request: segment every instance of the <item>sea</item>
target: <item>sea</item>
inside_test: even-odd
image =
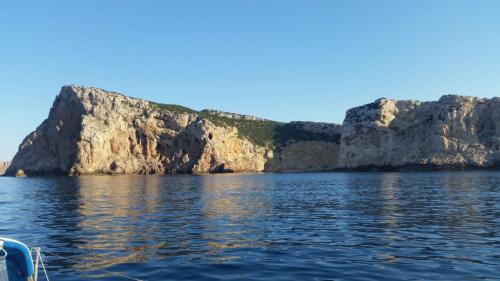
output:
[[[51,280],[69,281],[78,280],[347,280],[500,280],[500,171],[469,171],[465,172],[371,172],[285,173],[151,176],[84,176],[80,177],[0,178],[0,236],[17,239],[33,247],[41,247],[43,261]]]

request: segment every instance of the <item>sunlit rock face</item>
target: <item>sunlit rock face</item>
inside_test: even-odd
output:
[[[0,175],[3,175],[7,169],[10,165],[10,161],[0,161]]]
[[[95,88],[75,86],[64,86],[55,100],[48,117],[36,130],[25,138],[5,175],[27,175],[140,174],[211,173],[235,172],[328,171],[341,169],[466,168],[480,168],[496,166],[500,160],[500,132],[496,125],[500,123],[500,98],[487,99],[459,96],[444,96],[437,102],[401,101],[382,99],[348,111],[343,125],[309,122],[282,123],[250,116],[211,110],[196,111],[182,106],[158,104]]]
[[[318,137],[327,135],[323,132],[313,132],[314,124],[308,124],[308,128],[296,128],[292,131],[293,135],[287,135],[286,124],[243,115],[210,110],[198,111],[174,105],[162,105],[95,88],[75,86],[64,86],[55,100],[48,117],[40,126],[23,141],[6,174],[13,175],[22,170],[27,176],[52,174],[69,175],[98,174],[158,174],[228,172],[254,172],[298,169],[313,170],[334,169],[336,161],[324,156],[329,155],[338,159],[338,152],[331,152],[328,139],[325,145],[317,146],[308,143],[301,145],[299,141],[319,141]],[[279,146],[280,164],[275,166],[268,164],[273,162],[274,153],[278,148],[278,143],[274,141],[275,136],[280,139]],[[317,164],[318,160],[326,162]],[[314,155],[322,155],[316,159]]]
[[[267,156],[268,150],[264,147],[252,144],[249,140],[239,137],[237,129],[233,127],[225,126],[217,126],[208,120],[204,119],[200,119],[195,122],[190,123],[174,140],[174,149],[173,153],[166,151],[165,155],[171,155],[172,161],[168,161],[167,168],[170,171],[189,173],[226,172],[259,172],[264,170],[264,165],[268,158]]]
[[[498,163],[500,155],[500,127],[500,98],[486,99],[463,96],[444,96],[435,102],[399,101],[388,99],[380,99],[370,104],[350,109],[347,113],[343,125],[340,149],[340,161],[345,168],[365,168],[374,167],[397,168],[411,167],[446,168],[458,168],[491,167]]]

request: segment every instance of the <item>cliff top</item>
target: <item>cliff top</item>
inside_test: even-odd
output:
[[[158,103],[131,97],[115,92],[93,87],[88,87],[77,85],[67,85],[62,87],[60,96],[65,94],[70,98],[98,100],[106,99],[111,96],[118,96],[134,106],[145,108],[151,107],[161,111],[166,111],[176,114],[192,114],[208,120],[217,125],[229,126],[237,128],[239,134],[256,144],[266,146],[285,143],[291,140],[321,140],[333,142],[338,142],[342,125],[330,123],[310,122],[297,121],[289,123],[284,123],[248,115],[226,112],[212,109],[196,110],[179,105]],[[383,123],[391,122],[392,114],[380,117],[378,111],[382,109],[394,112],[396,106],[400,110],[404,110],[419,106],[428,106],[438,104],[452,105],[464,102],[474,102],[483,103],[489,99],[460,95],[444,95],[437,101],[399,100],[384,98],[380,98],[371,103],[347,110],[345,121],[377,120],[381,118]],[[500,98],[492,98],[496,100],[500,102]]]
[[[152,105],[159,109],[177,113],[187,113],[200,115],[206,117],[210,115],[216,117],[252,121],[260,121],[282,123],[280,122],[254,116],[228,112],[212,109],[195,110],[181,105],[171,104],[166,104],[154,102],[134,97],[131,97],[118,92],[110,91],[95,87],[90,87],[73,84],[62,86],[61,92],[72,93],[81,95],[78,97],[82,99],[82,95],[96,95],[111,96],[116,95],[127,99],[143,101]],[[405,100],[399,100],[383,97],[380,98],[371,103],[352,108],[353,109],[364,108],[376,108],[388,102],[393,102],[413,104],[430,103],[453,103],[467,101],[471,101],[484,102],[490,100],[487,98],[482,98],[466,95],[447,94],[442,96],[436,101],[423,101],[411,99]],[[332,123],[297,121],[292,121],[300,123],[316,124],[316,126],[342,126],[337,124]],[[494,100],[500,100],[497,96],[491,99]]]
[[[208,120],[217,125],[222,126],[229,126],[237,128],[239,134],[256,144],[264,146],[270,146],[276,144],[280,144],[292,140],[322,140],[338,142],[339,129],[341,125],[328,123],[306,122],[294,121],[296,122],[286,123],[260,118],[253,116],[227,112],[210,109],[205,109],[200,111],[179,105],[157,103],[127,96],[117,92],[108,91],[94,87],[88,87],[76,85],[67,85],[62,87],[60,97],[72,99],[89,100],[94,102],[108,98],[113,96],[117,96],[136,106],[149,106],[161,111],[166,111],[176,114],[193,114]]]
[[[474,96],[467,95],[445,94],[447,95],[443,95],[436,101],[437,100],[428,101],[424,101],[412,99],[400,100],[389,98],[382,97],[378,99],[371,103],[369,104],[382,104],[389,101],[391,102],[412,103],[434,103],[457,102],[474,100],[477,101],[487,101],[490,99],[486,98],[482,98]],[[495,97],[491,99],[500,99],[496,97]]]

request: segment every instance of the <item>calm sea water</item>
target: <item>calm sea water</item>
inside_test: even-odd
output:
[[[31,245],[41,246],[43,251],[70,258],[74,261],[46,255],[45,259],[52,280],[127,280],[108,275],[96,269],[105,269],[147,280],[475,280],[479,279],[500,280],[500,172],[436,172],[432,173],[323,173],[191,176],[137,176],[54,178],[0,178],[0,235],[19,239]]]

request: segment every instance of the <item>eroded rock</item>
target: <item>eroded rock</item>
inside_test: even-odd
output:
[[[274,152],[277,148],[272,139],[273,132],[279,128],[287,128],[283,124],[249,116],[213,111],[197,111],[174,105],[162,105],[95,88],[76,86],[64,86],[54,103],[47,119],[32,133],[25,138],[6,173],[13,176],[21,168],[27,175],[45,175],[49,174],[72,175],[97,174],[140,174],[236,172],[261,172],[273,166],[265,165],[272,161]],[[321,154],[318,149],[308,145],[301,148],[294,135],[287,136],[280,134],[279,150],[293,141],[294,148],[283,151],[299,151],[305,156],[310,149],[310,155]],[[326,136],[324,132],[318,133],[306,128],[297,128],[300,136]],[[279,170],[297,169],[298,165],[286,160],[279,163]],[[331,167],[332,160],[328,158],[326,166],[310,163],[309,167]],[[318,162],[314,157],[310,156],[300,161]],[[279,157],[289,157],[289,152]],[[261,136],[267,140],[259,142]],[[329,152],[324,152],[328,155],[336,156]]]
[[[48,117],[36,130],[25,138],[6,173],[13,176],[21,169],[27,176],[52,174],[69,175],[98,174],[155,174],[283,171],[328,171],[340,169],[400,169],[405,167],[446,169],[451,168],[484,168],[497,166],[500,159],[500,98],[486,99],[463,96],[444,96],[436,102],[400,101],[383,98],[369,104],[351,109],[347,113],[343,125],[309,122],[281,123],[249,116],[210,110],[197,111],[180,106],[158,104],[95,88],[75,86],[64,86],[55,100]]]
[[[407,101],[399,101],[388,99],[381,99],[370,104],[348,110],[343,124],[340,153],[340,161],[345,168],[380,167],[394,168],[415,167],[432,167],[441,169],[458,168],[491,167],[498,163],[500,154],[500,127],[500,98],[486,99],[464,96],[443,96],[439,101],[431,102]]]

